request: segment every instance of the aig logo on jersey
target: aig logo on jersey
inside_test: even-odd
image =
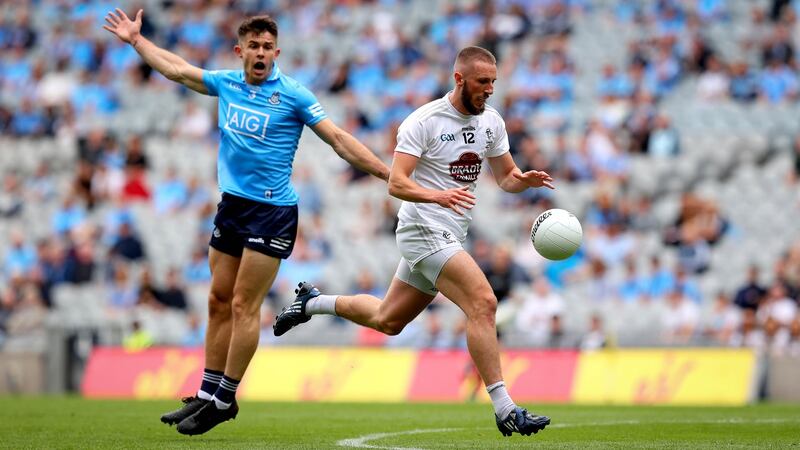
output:
[[[466,152],[461,154],[457,160],[450,163],[449,166],[450,175],[454,180],[462,182],[475,182],[479,176],[482,166],[482,161],[477,153],[473,152]]]
[[[231,103],[229,105],[226,117],[225,129],[229,131],[258,139],[263,139],[266,135],[266,130],[269,119],[269,115],[264,113],[247,108]]]

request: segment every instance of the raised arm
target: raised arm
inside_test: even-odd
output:
[[[389,180],[389,168],[374,154],[370,150],[354,137],[334,124],[332,120],[326,118],[311,126],[312,130],[325,142],[332,147],[335,152],[343,159],[355,167],[361,170],[369,173],[385,181]]]
[[[475,195],[469,191],[469,186],[444,190],[437,190],[424,188],[411,179],[411,175],[416,167],[419,157],[409,154],[396,151],[389,179],[389,194],[402,200],[418,203],[436,203],[445,208],[451,209],[460,215],[464,215],[462,209],[471,209],[475,204]]]
[[[554,190],[555,188],[552,183],[553,179],[547,172],[533,170],[523,173],[516,165],[510,153],[507,152],[499,156],[488,158],[493,175],[500,188],[507,192],[516,193],[521,192],[531,187],[536,188],[544,186]]]
[[[203,82],[203,73],[201,69],[190,64],[179,56],[157,46],[140,34],[143,10],[138,11],[133,21],[120,9],[116,7],[116,12],[109,12],[105,19],[108,24],[102,27],[108,31],[116,35],[120,40],[131,45],[141,56],[144,62],[170,80],[180,83],[193,90],[203,94],[209,94]]]

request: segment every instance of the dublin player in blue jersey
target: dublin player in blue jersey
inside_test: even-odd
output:
[[[384,180],[388,180],[389,168],[362,144],[331,121],[310,91],[280,71],[275,61],[279,55],[277,24],[268,16],[249,17],[240,26],[234,52],[243,61],[243,70],[208,71],[192,66],[179,56],[158,47],[140,34],[142,10],[132,20],[119,8],[107,15],[105,29],[133,47],[147,64],[171,80],[180,83],[197,92],[219,98],[219,125],[221,140],[218,164],[218,179],[222,197],[215,220],[216,227],[210,241],[209,258],[212,276],[209,298],[209,318],[205,347],[205,368],[202,383],[196,395],[185,398],[183,407],[161,417],[162,423],[177,424],[179,433],[191,435],[202,434],[222,422],[235,418],[238,412],[235,392],[258,345],[260,306],[275,278],[281,261],[291,254],[297,231],[297,196],[290,182],[292,164],[303,127],[308,126],[341,157],[356,167]]]

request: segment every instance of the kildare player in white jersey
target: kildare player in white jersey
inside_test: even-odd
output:
[[[485,104],[492,93],[497,71],[495,56],[481,47],[469,47],[459,51],[454,68],[455,88],[442,98],[424,105],[409,116],[399,128],[394,159],[389,181],[389,194],[403,200],[396,235],[402,258],[384,300],[365,294],[351,295],[322,295],[311,283],[300,283],[296,300],[278,315],[274,327],[275,336],[280,336],[295,326],[308,321],[315,314],[333,314],[389,335],[395,335],[423,311],[439,291],[463,310],[467,317],[467,343],[470,354],[486,386],[495,410],[496,424],[503,435],[536,433],[550,423],[549,418],[532,414],[517,406],[510,398],[502,378],[495,322],[497,300],[486,277],[471,256],[462,248],[471,218],[470,210],[477,201],[473,193],[484,159],[488,161],[495,179],[504,191],[517,193],[530,188],[553,187],[550,175],[540,171],[521,172],[511,157],[504,121],[496,110]]]

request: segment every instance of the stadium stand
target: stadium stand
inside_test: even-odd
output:
[[[500,302],[499,321],[506,345],[577,347],[663,345],[755,346],[772,352],[800,352],[798,297],[800,290],[800,85],[798,67],[800,1],[734,0],[577,0],[458,2],[410,0],[302,1],[256,0],[236,2],[142,0],[125,8],[146,7],[144,33],[204,68],[238,68],[231,51],[237,23],[247,14],[270,12],[280,21],[281,68],[316,92],[327,112],[389,162],[397,126],[411,110],[448,91],[450,65],[459,46],[479,43],[498,54],[499,79],[492,102],[504,115],[518,166],[548,170],[556,179],[557,191],[513,196],[501,192],[489,178],[481,182],[469,248],[491,277]],[[196,345],[205,315],[209,275],[205,252],[216,204],[216,103],[178,87],[142,65],[134,52],[101,30],[103,15],[117,5],[104,0],[66,0],[57,2],[20,1],[0,4],[0,236],[0,259],[0,349],[45,352],[46,330],[91,330],[94,343],[121,344],[136,324],[151,334],[155,345]],[[317,318],[278,341],[270,333],[273,311],[290,301],[293,284],[305,279],[332,293],[366,289],[381,294],[399,260],[392,232],[397,203],[381,183],[352,170],[311,133],[304,133],[297,156],[295,182],[301,197],[301,235],[292,258],[285,262],[264,309],[262,345],[316,344],[463,347],[458,308],[439,299],[419,323],[393,338],[379,339],[337,318]],[[565,262],[549,262],[536,255],[526,235],[533,218],[549,206],[573,210],[584,224],[585,242],[579,254]],[[751,303],[738,302],[747,288],[755,297]],[[763,276],[748,281],[751,266]]]

